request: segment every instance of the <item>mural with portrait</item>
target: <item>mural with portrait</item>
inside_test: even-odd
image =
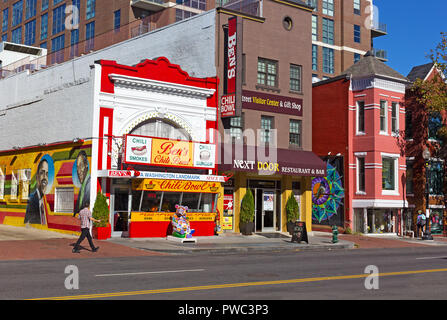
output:
[[[4,224],[20,226],[27,224],[34,227],[67,233],[76,234],[80,231],[79,220],[74,217],[74,213],[79,211],[82,205],[90,202],[91,142],[81,142],[52,147],[37,147],[21,152],[0,153],[0,168],[2,168],[2,176],[0,180],[2,192],[0,196],[0,224]]]

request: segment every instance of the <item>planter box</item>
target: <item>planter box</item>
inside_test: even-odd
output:
[[[251,235],[254,231],[254,222],[247,222],[249,223],[240,222],[239,226],[240,232],[244,235]]]
[[[105,240],[111,237],[111,226],[109,223],[107,227],[96,227],[94,226],[92,230],[93,236],[94,239],[101,240]]]

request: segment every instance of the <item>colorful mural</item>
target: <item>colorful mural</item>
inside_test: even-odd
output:
[[[345,194],[344,190],[343,163],[343,158],[332,158],[324,159],[327,164],[327,176],[314,178],[312,181],[312,200],[313,204],[312,209],[312,218],[315,224],[343,226],[344,220],[343,214],[344,212],[344,200]]]
[[[19,226],[27,224],[33,227],[75,234],[80,231],[79,220],[73,216],[78,212],[83,205],[90,203],[90,180],[91,142],[80,144],[69,144],[61,146],[33,148],[26,151],[20,151],[0,153],[0,213],[0,223]]]

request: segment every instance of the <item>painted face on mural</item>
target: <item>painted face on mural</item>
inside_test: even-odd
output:
[[[47,186],[48,186],[48,178],[49,166],[47,161],[43,160],[39,165],[37,175],[37,182],[39,191],[41,195],[45,194]]]
[[[86,156],[84,153],[80,153],[78,156],[77,161],[77,172],[79,179],[80,182],[83,183],[87,174],[88,170],[88,161]]]

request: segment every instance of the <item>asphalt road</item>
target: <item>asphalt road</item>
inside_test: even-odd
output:
[[[46,298],[69,299],[123,299],[190,300],[223,300],[227,301],[244,300],[315,300],[326,299],[333,300],[358,299],[362,300],[379,299],[445,299],[447,295],[447,247],[442,247],[419,248],[339,250],[335,251],[233,255],[165,256],[113,258],[105,258],[69,260],[12,261],[0,262],[0,300]],[[365,273],[365,268],[372,265],[378,267],[379,278],[371,278],[369,273]],[[79,275],[79,281],[75,280],[76,273],[66,266],[75,266]],[[364,282],[376,287],[372,289],[367,289]]]

